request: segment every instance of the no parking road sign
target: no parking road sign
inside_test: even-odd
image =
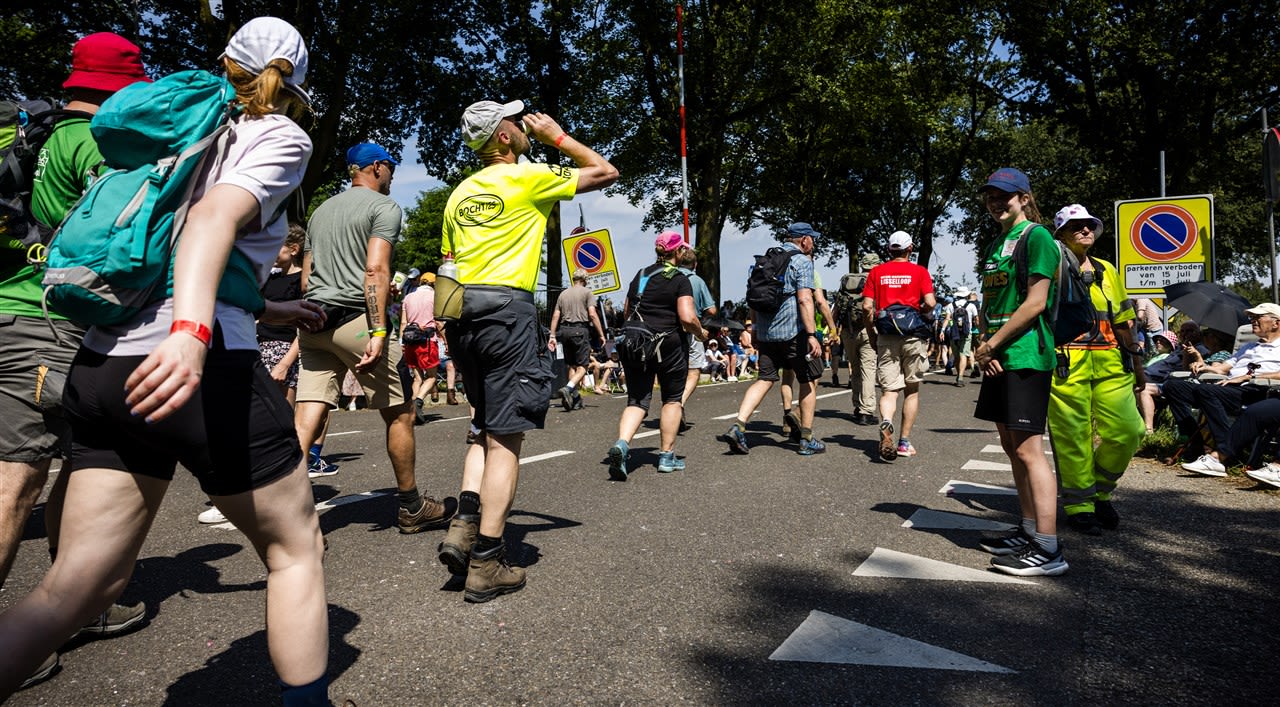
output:
[[[1120,201],[1115,203],[1117,251],[1117,266],[1124,275],[1125,287],[1131,295],[1163,296],[1166,285],[1189,281],[1212,280],[1213,195],[1186,196]]]
[[[620,289],[620,280],[614,259],[609,232],[605,229],[600,229],[562,239],[562,246],[570,274],[579,267],[587,272],[587,286],[595,295]]]

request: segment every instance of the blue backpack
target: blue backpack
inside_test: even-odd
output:
[[[218,159],[239,108],[233,87],[225,79],[204,71],[181,71],[152,83],[133,83],[105,101],[89,126],[109,171],[96,180],[59,226],[50,244],[44,277],[46,306],[80,325],[118,325],[130,321],[140,310],[171,295],[175,243],[182,230],[200,167],[206,158]],[[233,247],[216,298],[256,314],[264,308],[253,264]]]

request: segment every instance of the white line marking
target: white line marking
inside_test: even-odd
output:
[[[632,437],[635,439],[645,438],[661,434],[661,429],[658,430],[651,430],[636,434]]]
[[[334,437],[338,436],[358,434],[363,431],[344,431],[342,432],[332,432],[328,433],[326,437]]]
[[[974,582],[987,583],[1003,583],[1036,584],[1035,582],[989,571],[966,567],[877,547],[870,556],[853,572],[853,576]]]
[[[981,453],[988,454],[986,453],[1004,454],[1004,450],[1000,445],[994,444],[988,444],[982,448]],[[1047,446],[1044,451],[1047,456],[1054,454]]]
[[[521,464],[526,464],[573,454],[575,451],[567,450],[558,450],[560,451],[551,452],[519,459]]]
[[[985,518],[979,518],[969,515],[922,508],[918,510],[908,519],[903,523],[902,528],[918,528],[1003,531],[1015,528],[1012,524]]]
[[[960,469],[967,471],[977,470],[982,471],[1012,471],[1012,467],[1010,463],[979,460],[974,460],[970,459]]]
[[[814,610],[796,630],[769,656],[770,660],[869,665],[1001,673],[1012,673],[1016,671],[942,648]]]
[[[1016,488],[961,481],[952,479],[940,489],[939,493],[950,495],[1017,495]]]

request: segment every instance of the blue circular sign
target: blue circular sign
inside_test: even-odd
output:
[[[589,272],[593,272],[601,268],[604,262],[604,251],[603,246],[599,241],[589,238],[585,238],[576,245],[574,251],[574,261],[577,267],[580,267]]]

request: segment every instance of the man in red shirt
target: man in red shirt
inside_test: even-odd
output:
[[[928,341],[931,331],[923,316],[931,316],[936,303],[932,280],[926,269],[909,261],[913,246],[911,236],[904,231],[896,231],[888,239],[889,261],[875,267],[868,273],[863,302],[869,334],[878,356],[877,381],[882,391],[879,405],[881,414],[879,452],[882,461],[891,461],[900,456],[914,456],[917,452],[908,439],[918,411],[918,388],[927,367]],[[895,446],[893,424],[899,391],[903,392],[901,436]]]

